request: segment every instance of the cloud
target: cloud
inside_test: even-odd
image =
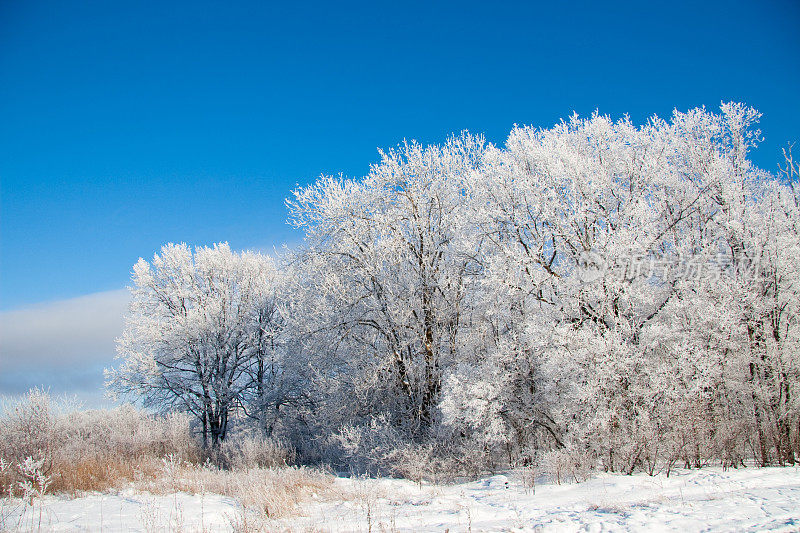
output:
[[[0,394],[17,395],[35,386],[50,388],[52,392],[82,395],[96,395],[102,387],[104,367],[112,366],[115,353],[115,338],[121,335],[130,296],[126,290],[114,290],[0,313]]]

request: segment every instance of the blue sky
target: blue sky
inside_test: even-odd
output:
[[[0,319],[6,329],[31,309],[47,310],[70,301],[85,311],[88,294],[118,295],[122,303],[132,264],[170,240],[201,245],[226,240],[235,248],[267,248],[302,238],[285,224],[284,199],[297,184],[305,184],[324,173],[365,174],[379,147],[391,147],[406,137],[435,143],[462,129],[485,133],[489,140],[501,144],[514,123],[548,126],[573,112],[588,114],[596,108],[615,117],[627,112],[636,121],[701,105],[716,108],[721,100],[741,100],[762,110],[765,141],[753,158],[765,169],[775,170],[785,143],[800,140],[800,2],[788,0],[705,2],[457,2],[352,3],[348,2],[46,2],[20,0],[0,2]],[[84,351],[114,351],[112,340]],[[7,360],[23,357],[6,349],[0,357]]]

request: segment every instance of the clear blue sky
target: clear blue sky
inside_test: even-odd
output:
[[[800,141],[800,2],[771,0],[744,2],[415,2],[80,2],[0,1],[0,309],[5,310],[124,287],[133,263],[169,240],[203,245],[226,239],[235,248],[267,248],[301,238],[285,224],[284,199],[292,188],[327,172],[361,176],[376,158],[376,147],[391,147],[406,137],[436,143],[465,127],[501,144],[514,122],[547,127],[574,110],[585,115],[596,109],[616,117],[627,111],[635,121],[701,105],[716,108],[721,100],[742,100],[762,110],[766,140],[754,159],[766,169],[775,169],[786,141]]]

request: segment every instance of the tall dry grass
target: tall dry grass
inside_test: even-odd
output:
[[[333,485],[333,476],[328,473],[303,467],[290,467],[268,468],[256,466],[247,466],[232,468],[221,468],[208,461],[202,465],[183,461],[173,456],[163,457],[159,476],[139,480],[133,484],[137,489],[156,494],[171,494],[177,492],[183,492],[193,494],[217,494],[227,496],[236,500],[246,509],[264,518],[282,518],[290,515],[300,503],[313,496],[327,493]]]
[[[47,393],[33,389],[22,399],[5,406],[0,421],[0,459],[13,466],[4,470],[0,485],[0,495],[9,495],[21,481],[20,465],[28,458],[42,462],[41,472],[51,479],[49,492],[72,493],[95,490],[101,491],[119,486],[122,482],[158,475],[161,456],[171,454],[186,460],[199,460],[200,449],[191,437],[188,417],[181,415],[156,416],[130,406],[104,410],[78,410],[74,406],[55,404]]]
[[[82,492],[115,490],[129,487],[160,494],[179,492],[220,494],[236,499],[246,508],[265,518],[287,516],[305,497],[324,490],[331,484],[332,476],[315,470],[287,466],[295,458],[289,449],[257,433],[240,432],[212,453],[204,451],[192,434],[188,417],[181,414],[158,416],[130,406],[102,410],[81,410],[72,406],[55,404],[47,393],[33,389],[23,399],[5,406],[0,420],[0,497],[20,497],[26,477],[23,467],[27,460],[36,462],[39,474],[48,480],[46,492],[78,495]]]
[[[230,523],[236,531],[270,531],[271,521],[293,515],[300,503],[314,495],[327,493],[333,485],[333,476],[318,470],[287,466],[295,458],[289,449],[255,432],[240,432],[212,453],[204,450],[192,435],[189,418],[183,415],[158,416],[130,406],[104,410],[79,410],[75,406],[56,404],[45,392],[34,390],[22,399],[5,406],[0,417],[0,531],[4,530],[8,518],[15,509],[24,509],[20,519],[37,521],[36,510],[41,514],[44,493],[57,493],[78,496],[84,492],[97,491],[104,492],[130,488],[155,494],[174,494],[180,492],[229,496],[241,504],[241,513]]]

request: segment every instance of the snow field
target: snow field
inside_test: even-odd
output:
[[[15,531],[248,531],[664,531],[800,531],[800,468],[773,468],[726,470],[718,468],[673,472],[671,476],[600,474],[585,482],[559,485],[539,479],[535,487],[524,482],[524,472],[516,471],[473,482],[450,485],[419,485],[403,479],[337,478],[331,486],[312,493],[296,507],[293,515],[271,520],[254,508],[245,511],[237,500],[211,493],[195,494],[179,493],[159,495],[127,489],[113,493],[92,493],[75,499],[49,495],[29,505],[19,500],[3,500],[0,515],[2,530]]]

